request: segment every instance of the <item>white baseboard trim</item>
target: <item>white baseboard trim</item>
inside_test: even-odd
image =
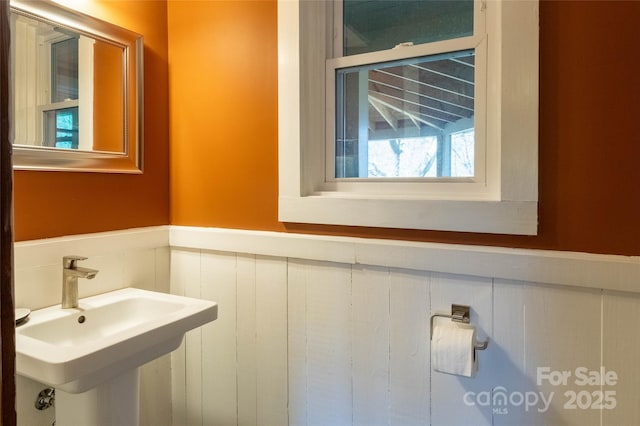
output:
[[[260,255],[355,264],[359,264],[496,278],[510,280],[640,293],[640,257],[633,257],[572,252],[413,242],[345,237],[293,234],[277,232],[175,226],[171,226],[169,242],[172,247],[180,248],[234,252]]]

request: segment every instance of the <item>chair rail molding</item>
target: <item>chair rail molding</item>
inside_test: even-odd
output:
[[[169,244],[173,248],[182,248],[233,252],[352,264],[360,264],[456,274],[550,284],[640,293],[640,257],[560,251],[416,242],[275,232],[177,226],[170,226]]]

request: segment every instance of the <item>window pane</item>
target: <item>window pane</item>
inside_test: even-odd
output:
[[[474,130],[472,129],[471,129],[451,134],[451,176],[462,177],[470,177],[474,176]]]
[[[437,177],[437,149],[438,145],[436,137],[432,137],[380,140],[369,141],[368,158],[368,177]]]
[[[473,10],[474,4],[472,0],[451,0],[447,1],[421,0],[344,0],[343,7],[343,55],[350,55],[388,49],[392,48],[400,43],[411,42],[419,44],[473,35]]]
[[[79,142],[78,123],[78,107],[46,111],[44,114],[44,146],[67,149],[78,149]]]
[[[52,87],[51,94],[51,101],[52,103],[78,99],[78,38],[71,38],[66,40],[52,44],[51,47],[51,83]]]
[[[469,50],[394,62],[341,69],[336,71],[336,178],[450,177],[468,177],[474,174],[474,50]]]

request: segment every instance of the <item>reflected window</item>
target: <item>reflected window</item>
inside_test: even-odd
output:
[[[47,143],[47,146],[64,149],[78,149],[79,145],[78,118],[78,107],[47,111],[44,114],[44,138]]]
[[[12,23],[16,41],[14,46],[16,140],[25,145],[74,150],[90,150],[93,144],[92,138],[94,75],[93,65],[94,51],[94,40],[88,37],[60,26],[56,26],[24,16],[12,14]]]
[[[78,99],[78,39],[74,37],[63,41],[57,42],[51,44],[51,102],[54,103]]]
[[[78,37],[73,37],[68,39],[56,42],[50,44],[51,70],[51,109],[43,108],[43,145],[63,149],[79,149],[79,129],[78,112],[79,87],[78,74],[79,64]]]

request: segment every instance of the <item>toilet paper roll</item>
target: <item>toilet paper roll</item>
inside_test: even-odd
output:
[[[431,361],[433,369],[445,373],[459,375],[469,377],[473,377],[477,369],[477,363],[475,358],[474,347],[476,340],[476,327],[449,323],[434,326],[431,344]]]

